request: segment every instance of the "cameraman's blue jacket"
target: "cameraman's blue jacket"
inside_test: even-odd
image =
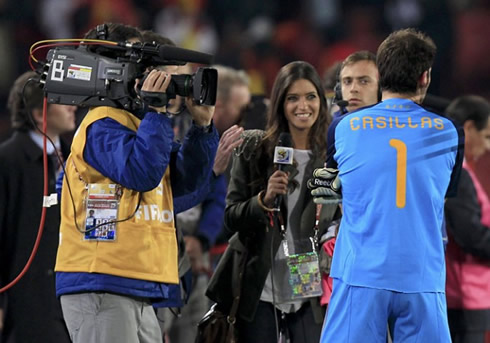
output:
[[[209,132],[196,126],[191,127],[182,145],[173,142],[173,132],[170,119],[160,114],[148,112],[143,118],[137,132],[131,130],[110,118],[100,119],[91,124],[87,131],[87,138],[83,156],[86,162],[105,176],[127,188],[142,192],[152,189],[161,177],[163,171],[170,165],[171,173],[172,196],[179,199],[175,209],[189,207],[193,204],[186,204],[187,195],[195,194],[210,177],[211,169],[218,143],[218,134],[213,126]],[[161,306],[175,306],[180,302],[179,286],[142,280],[132,279],[111,275],[91,273],[58,272],[56,286],[57,295],[82,292],[101,291],[152,298],[157,301],[167,300]],[[115,150],[105,148],[117,144],[119,148]],[[160,149],[165,146],[172,148]],[[154,161],[160,161],[157,166]],[[133,144],[136,139],[139,143]]]

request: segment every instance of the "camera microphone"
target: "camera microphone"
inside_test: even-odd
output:
[[[191,50],[180,48],[169,45],[159,45],[158,48],[158,56],[166,60],[173,60],[191,62],[191,63],[208,64],[206,65],[212,64],[213,60],[213,55],[208,54]]]
[[[277,166],[278,170],[283,170],[286,165],[293,165],[293,156],[294,150],[292,147],[292,141],[291,134],[287,132],[282,132],[279,137],[278,146],[275,147],[273,163]],[[282,200],[282,195],[278,195],[275,200],[274,210],[280,210],[280,204]]]

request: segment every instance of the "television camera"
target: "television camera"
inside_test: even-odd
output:
[[[121,108],[129,111],[143,108],[143,100],[150,105],[162,106],[162,96],[158,93],[142,92],[144,96],[138,96],[135,86],[137,78],[144,78],[146,70],[163,65],[183,65],[189,62],[204,64],[211,64],[213,56],[208,54],[167,45],[160,45],[152,43],[122,43],[106,42],[111,44],[85,45],[81,44],[77,47],[57,47],[49,50],[42,72],[41,79],[49,103],[83,106],[107,106]],[[192,75],[185,74],[173,75],[164,98],[171,99],[179,95],[186,97],[191,96],[198,105],[214,105],[216,100],[217,76],[217,69],[201,67]]]

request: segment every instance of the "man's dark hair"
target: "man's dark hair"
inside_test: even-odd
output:
[[[464,95],[456,98],[450,103],[446,110],[448,117],[455,120],[458,124],[463,125],[466,121],[471,120],[475,123],[475,127],[480,131],[486,127],[490,116],[490,104],[484,97],[473,95]]]
[[[116,42],[125,42],[132,39],[135,39],[142,42],[142,36],[141,32],[138,28],[128,25],[121,24],[117,23],[103,23],[89,30],[84,36],[85,39],[95,39],[111,41]],[[91,52],[97,52],[97,46],[93,45],[88,45],[87,50]],[[105,53],[101,53],[102,55]]]
[[[33,71],[27,71],[16,79],[11,89],[9,94],[7,106],[10,112],[11,125],[14,130],[27,131],[34,129],[34,125],[30,117],[32,109],[38,109],[42,110],[43,102],[43,92],[39,82],[39,75]]]
[[[380,85],[382,90],[387,90],[395,93],[410,94],[415,93],[417,89],[417,83],[419,79],[424,72],[429,70],[432,66],[436,52],[436,47],[432,39],[424,34],[413,29],[403,29],[391,33],[379,46],[376,57],[376,61],[380,77]]]
[[[176,45],[172,40],[153,31],[149,30],[144,30],[140,32],[142,36],[142,41],[145,43],[149,43],[153,42],[160,45],[165,45],[176,46]]]
[[[142,36],[141,32],[138,28],[128,25],[117,23],[105,23],[97,26],[88,31],[83,38],[90,39],[98,39],[111,41],[118,42],[123,42],[131,39],[135,39],[142,40]]]
[[[344,59],[340,67],[339,71],[339,75],[344,67],[358,62],[361,61],[370,61],[376,64],[376,55],[373,53],[369,51],[365,50],[360,50],[362,51],[357,51],[351,54]]]

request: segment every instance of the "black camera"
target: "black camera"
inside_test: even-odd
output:
[[[136,92],[135,85],[137,78],[142,78],[146,70],[152,66],[167,65],[182,65],[188,62],[194,62],[204,64],[210,64],[212,59],[211,55],[171,46],[143,43],[119,43],[115,45],[104,45],[90,52],[84,45],[77,48],[62,47],[49,50],[41,78],[49,103],[65,104],[81,106],[107,106],[121,108],[128,110],[135,110],[143,107],[143,102]],[[178,95],[186,97],[191,96],[198,105],[214,105],[216,100],[217,76],[216,68],[199,68],[195,74],[189,75],[185,74],[172,76],[172,80],[167,90],[166,96],[170,99]]]
[[[149,73],[145,73],[145,75],[138,85],[138,95],[143,101],[149,105],[160,107],[166,105],[169,99],[174,99],[178,95],[185,97],[192,96],[195,102],[201,105],[214,105],[216,100],[217,74],[217,70],[212,68],[198,68],[197,72],[193,75],[183,74],[172,75],[171,80],[168,86],[165,94],[146,92],[141,91],[141,87]]]
[[[185,97],[191,96],[196,102],[208,105],[214,105],[216,100],[217,74],[217,70],[212,68],[199,68],[195,74],[191,75],[183,74],[177,75],[173,75],[167,91],[167,95],[170,99],[175,97],[175,95],[179,95]]]

